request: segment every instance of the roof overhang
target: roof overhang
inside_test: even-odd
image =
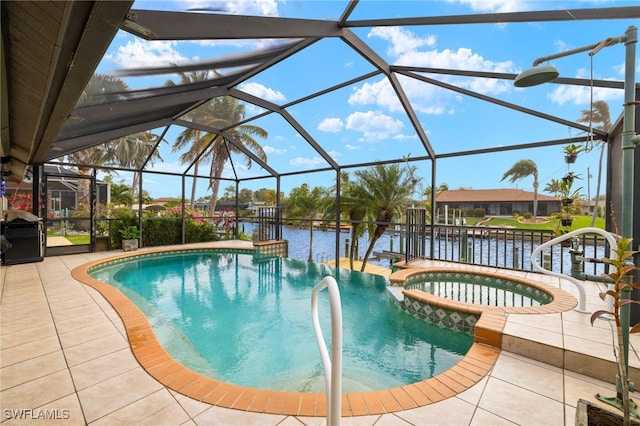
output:
[[[6,171],[9,179],[22,180],[27,165],[43,163],[55,139],[125,18],[134,1],[91,2],[74,0],[40,2],[2,1],[2,69],[1,78],[2,90],[1,155],[5,164],[11,159]]]

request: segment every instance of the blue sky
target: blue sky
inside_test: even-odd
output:
[[[613,21],[551,22],[508,24],[354,28],[353,32],[390,64],[516,73],[529,68],[535,59],[622,35],[630,25],[639,25],[636,19]],[[354,85],[292,107],[288,111],[337,162],[342,165],[425,156],[426,152],[386,78],[380,75]],[[439,154],[551,140],[582,135],[579,131],[409,78],[399,77],[433,149]],[[239,89],[279,104],[284,104],[374,70],[373,66],[340,40],[323,40],[300,54],[291,57],[240,85]],[[539,167],[540,191],[551,178],[560,179],[568,170],[560,146],[451,158],[438,160],[436,185],[447,183],[451,189],[462,187],[480,189],[517,187],[531,192],[533,180],[528,178],[514,184],[499,181],[504,173],[519,159],[533,159]],[[146,67],[207,60],[269,46],[273,42],[247,40],[229,41],[148,42],[119,31],[97,71],[108,74],[120,69]],[[350,19],[421,16],[625,6],[636,5],[629,1],[515,1],[448,0],[444,1],[361,1]],[[516,88],[508,81],[464,77],[427,75],[432,78],[508,102],[574,121],[590,108],[590,89],[552,84],[522,89]],[[138,1],[133,6],[138,9],[181,10],[223,7],[231,13],[318,19],[338,19],[348,2],[342,1],[256,1],[190,1],[172,2]],[[283,118],[272,114],[252,123],[267,130],[268,137],[260,142],[268,156],[268,163],[281,172],[297,172],[325,166],[325,162]],[[602,50],[591,59],[587,52],[550,61],[564,77],[590,78],[592,65],[594,79],[624,79],[624,44],[619,44]],[[570,170],[583,176],[583,195],[594,195],[599,151],[595,149],[580,156]],[[181,180],[160,175],[146,175],[143,187],[154,197],[181,196]],[[283,177],[280,190],[286,193],[305,182],[312,186],[332,186],[336,174],[327,172]],[[169,143],[160,150],[164,161],[154,163],[152,170],[182,173],[185,168],[170,148],[181,128],[172,128],[166,137]],[[622,113],[623,90],[594,88],[593,99],[607,101],[613,121]],[[157,76],[124,78],[131,88],[157,87],[176,76]],[[424,182],[415,192],[430,184],[431,161],[413,162]],[[261,176],[267,174],[257,166],[247,169],[241,160],[234,163],[240,177]],[[275,179],[250,180],[240,188],[275,188]],[[198,181],[198,197],[207,194],[207,181]],[[259,113],[261,109],[248,104],[246,109],[249,116]],[[129,174],[121,173],[114,178],[131,182]],[[588,168],[593,177],[588,183],[586,179]],[[186,180],[187,196],[190,190],[190,180]],[[232,176],[229,166],[224,176]]]

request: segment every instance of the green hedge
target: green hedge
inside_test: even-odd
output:
[[[178,244],[182,244],[182,230],[180,218],[167,217],[163,218],[143,219],[142,236],[142,247],[150,247]],[[200,222],[187,218],[185,221],[185,235],[187,243],[218,241],[220,237],[213,226],[206,222]],[[138,217],[133,217],[123,217],[111,219],[111,244],[114,249],[122,247],[120,230],[129,226],[138,226]]]

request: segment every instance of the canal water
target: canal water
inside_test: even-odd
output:
[[[476,264],[516,269],[532,270],[530,258],[532,250],[537,246],[527,243],[508,240],[473,238],[469,242],[467,257],[472,258]],[[336,231],[332,229],[328,230],[313,229],[312,261],[318,263],[334,260],[336,256]],[[282,238],[289,241],[289,258],[307,261],[309,256],[309,229],[283,225]],[[457,240],[442,236],[435,239],[435,259],[461,261],[461,255]],[[399,232],[388,230],[374,245],[373,253],[380,252],[405,252],[404,240]],[[552,271],[569,274],[570,269],[570,250],[556,245],[548,254],[548,261]],[[350,231],[339,232],[338,257],[348,257],[347,244],[352,244]],[[358,258],[363,259],[369,244],[369,237],[366,232],[358,241]],[[584,256],[590,258],[604,258],[604,248],[586,246]],[[587,264],[585,272],[595,275],[604,274],[604,266],[600,264]],[[370,258],[368,263],[390,268],[391,260]],[[249,236],[256,225],[252,223],[243,223],[242,228]],[[431,237],[426,235],[426,253],[430,252]]]

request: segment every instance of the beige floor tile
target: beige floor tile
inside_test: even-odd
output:
[[[169,392],[163,388],[155,392],[101,418],[92,423],[92,425],[99,426],[106,426],[127,424],[136,425],[178,425],[186,421],[190,418]]]
[[[560,402],[563,402],[563,373],[556,368],[545,368],[539,363],[533,364],[513,357],[503,356],[499,358],[494,366],[491,374],[492,378],[496,378],[520,387],[524,388]]]
[[[73,318],[69,318],[63,321],[56,321],[56,325],[58,333],[62,334],[74,331],[83,328],[87,326],[87,324],[92,324],[102,322],[107,318],[105,314],[101,311],[94,309],[91,313]]]
[[[8,334],[2,334],[0,337],[0,349],[3,349],[39,340],[50,337],[54,337],[57,335],[55,327],[53,323],[47,324]]]
[[[274,426],[283,421],[286,416],[267,414],[250,413],[241,411],[221,408],[222,407],[213,406],[193,419],[197,425],[231,425],[256,426]]]
[[[453,426],[456,425],[469,425],[476,407],[456,397],[453,397],[437,403],[414,409],[396,413],[397,416],[413,425],[429,424],[434,419],[446,419],[447,425]]]
[[[78,391],[78,396],[83,408],[87,422],[91,423],[98,419],[117,411],[163,388],[164,387],[152,378],[145,372],[140,369],[128,372],[99,383],[95,385]]]
[[[555,333],[561,333],[563,325],[561,314],[554,314],[536,315],[534,316],[526,314],[510,314],[508,317],[508,324],[519,324],[544,330]]]
[[[5,409],[24,409],[41,407],[66,396],[72,395],[74,390],[69,371],[65,369],[14,387],[0,392],[0,407],[3,413]]]
[[[498,416],[483,409],[478,408],[474,414],[473,418],[469,426],[504,426],[514,425],[518,424]]]
[[[358,426],[367,426],[371,425],[380,426],[408,426],[412,425],[405,420],[401,418],[395,413],[391,413],[389,414],[385,414],[381,416],[369,416],[361,417],[343,418],[342,424]],[[320,423],[323,425],[325,423]]]
[[[576,408],[568,405],[565,405],[565,425],[575,425],[576,423]]]
[[[578,323],[570,321],[566,321],[564,324],[564,334],[567,336],[571,336],[586,340],[592,340],[598,342],[611,342],[613,338],[612,330],[609,326],[607,328],[608,322],[605,323],[604,327],[597,327],[586,324]]]
[[[168,426],[184,424],[186,422],[192,421],[181,407],[175,402],[161,410],[150,415],[141,420],[138,424],[144,424],[161,426],[164,425]]]
[[[293,419],[299,423],[295,424],[294,422],[294,426],[298,426],[302,425],[307,426],[327,426],[326,418],[322,417],[308,417],[300,416],[298,417],[288,417],[282,422],[286,421],[291,422]],[[380,418],[380,416],[376,416],[376,419]],[[372,425],[376,423],[371,423]],[[342,425],[345,423],[341,423]]]
[[[93,297],[84,292],[80,295],[76,295],[75,297],[71,298],[62,299],[58,301],[50,301],[49,305],[50,305],[52,312],[56,318],[64,318],[61,314],[68,312],[71,314],[75,314],[78,310],[87,309],[95,309]]]
[[[457,397],[471,404],[476,405],[480,399],[486,385],[488,379],[487,375],[477,383],[470,388],[463,392],[457,395]]]
[[[33,328],[47,325],[52,324],[53,320],[50,313],[48,312],[43,313],[39,311],[37,315],[29,316],[25,316],[24,318],[11,321],[2,321],[2,329],[0,333],[7,334],[19,332]]]
[[[506,335],[503,336],[502,345],[503,350],[553,365],[557,367],[560,367],[564,365],[564,353],[562,347],[551,346],[531,340]]]
[[[74,426],[87,425],[79,402],[76,394],[75,393],[51,402],[44,406],[38,408],[49,413],[55,413],[55,417],[47,419],[46,424],[48,425]],[[35,424],[40,424],[39,421]]]
[[[127,372],[141,368],[128,347],[118,351],[72,366],[70,369],[76,389],[80,390],[120,375]]]
[[[524,424],[541,426],[545,425],[554,426],[563,424],[564,420],[563,403],[551,399],[529,390],[492,377],[489,381],[478,406],[483,409],[500,417],[518,424]]]
[[[104,318],[103,320],[96,323],[90,323],[85,325],[87,326],[75,330],[60,334],[60,340],[63,348],[67,348],[93,340],[113,334],[116,329],[112,322],[108,318]]]
[[[563,337],[561,330],[553,331],[542,329],[535,326],[535,320],[532,315],[529,320],[531,324],[524,324],[508,321],[504,328],[503,332],[505,335],[518,336],[528,340],[533,340],[533,336],[535,336],[535,341],[541,343],[551,346],[562,348],[563,346]]]
[[[62,350],[57,336],[45,338],[36,341],[30,342],[0,350],[0,367],[4,367],[41,356],[47,354]]]
[[[588,380],[584,380],[584,376],[580,376],[574,373],[573,375],[569,374],[565,374],[565,383],[564,388],[565,400],[565,404],[576,407],[577,403],[580,398],[587,399],[593,399],[597,393],[607,396],[615,395],[615,385],[593,379]]]
[[[206,410],[212,406],[210,405],[193,399],[172,391],[175,397],[178,402],[188,414],[191,417],[195,417]]]
[[[69,366],[74,366],[79,364],[129,347],[129,344],[123,336],[114,330],[114,333],[109,335],[92,340],[64,349],[65,354]]]
[[[3,321],[13,321],[40,314],[49,312],[49,308],[48,301],[42,292],[18,297],[7,297],[3,298],[2,311],[0,315]]]
[[[0,369],[0,381],[2,389],[7,389],[12,387],[47,375],[67,368],[66,362],[62,351],[60,350],[21,362],[16,363]]]
[[[610,340],[608,341],[599,342],[581,337],[569,336],[565,336],[564,339],[566,349],[580,353],[586,354],[600,358],[614,360],[612,345]]]

